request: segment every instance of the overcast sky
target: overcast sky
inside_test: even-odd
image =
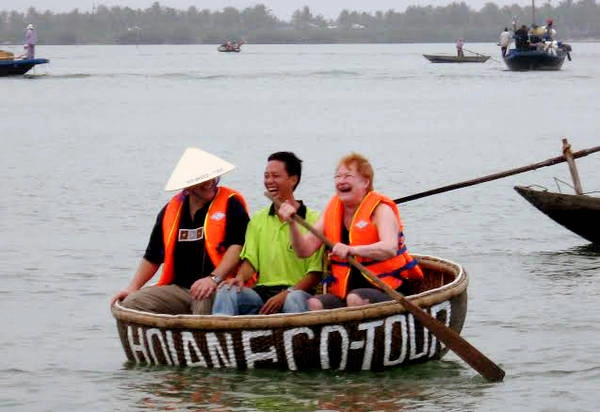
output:
[[[184,10],[193,5],[199,9],[220,10],[230,6],[240,10],[258,4],[263,4],[272,11],[274,15],[283,20],[289,20],[294,11],[301,8],[305,5],[309,7],[313,15],[320,15],[332,19],[336,18],[343,9],[372,13],[376,11],[386,11],[392,9],[398,12],[403,12],[408,5],[428,6],[444,6],[454,2],[460,3],[461,0],[262,0],[158,0],[161,6]],[[91,11],[93,6],[102,4],[108,7],[117,6],[145,9],[151,6],[156,0],[0,0],[0,10],[6,11],[11,10],[25,11],[31,6],[40,11],[66,12],[77,8],[82,12]],[[491,0],[500,7],[516,3],[523,7],[530,4],[530,0]],[[488,0],[464,0],[474,10],[480,10]],[[550,4],[557,5],[559,0],[553,0]]]

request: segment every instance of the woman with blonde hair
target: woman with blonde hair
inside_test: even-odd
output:
[[[335,193],[313,227],[334,244],[330,255],[331,275],[324,280],[327,293],[313,297],[308,302],[310,311],[346,306],[356,306],[385,301],[393,300],[387,293],[380,289],[356,268],[349,264],[348,257],[352,256],[372,273],[393,289],[405,294],[410,292],[406,287],[422,280],[423,275],[416,260],[408,253],[404,239],[403,226],[398,209],[393,200],[375,191],[373,187],[374,171],[369,161],[363,155],[352,153],[339,160],[334,177]],[[282,204],[278,211],[279,216],[290,223],[290,234],[292,246],[300,257],[309,256],[323,244],[322,240],[313,233],[302,233],[292,216],[297,212],[293,204],[287,202]]]

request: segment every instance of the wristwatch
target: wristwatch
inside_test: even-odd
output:
[[[222,282],[222,278],[220,276],[213,274],[211,274],[210,277],[217,285],[221,283]]]

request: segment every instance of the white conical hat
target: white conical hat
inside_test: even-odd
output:
[[[169,179],[165,187],[165,191],[171,191],[183,189],[209,180],[225,174],[234,169],[234,165],[216,156],[197,148],[187,148],[178,162]]]

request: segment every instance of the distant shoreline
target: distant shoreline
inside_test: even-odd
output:
[[[552,18],[557,32],[556,39],[567,42],[582,41],[594,42],[599,40],[600,32],[591,20],[600,13],[600,4],[586,0],[573,3],[536,7],[534,19],[529,5],[521,7],[517,4],[501,7],[490,3],[477,12],[463,2],[440,7],[424,6],[410,6],[404,12],[382,11],[371,13],[343,10],[336,19],[328,19],[314,13],[307,7],[297,10],[288,22],[275,17],[267,7],[259,5],[241,10],[230,7],[214,13],[194,6],[184,11],[162,6],[157,2],[145,10],[117,6],[109,8],[98,4],[92,13],[74,11],[70,13],[57,14],[49,12],[40,13],[34,7],[26,13],[0,11],[0,39],[6,43],[22,43],[25,25],[32,24],[37,27],[38,45],[127,44],[141,45],[146,44],[221,44],[229,40],[243,40],[248,44],[383,44],[450,43],[461,37],[468,43],[483,42],[497,42],[501,31],[514,25],[532,25],[533,19],[540,25],[545,24],[546,19]]]
[[[353,45],[386,45],[421,44],[446,44],[455,45],[454,41],[443,42],[433,41],[425,41],[421,42],[325,42],[321,43],[307,42],[279,43],[245,43],[243,47],[255,45]],[[74,44],[48,43],[46,44],[38,43],[36,47],[51,46],[139,46],[137,47],[146,46],[217,46],[222,43],[142,43],[138,44],[132,43],[124,43],[120,44],[110,43],[82,43]],[[563,43],[569,43],[573,44],[582,43],[595,43],[600,42],[600,38],[596,39],[583,39],[569,40],[571,39],[559,40]],[[1,47],[22,48],[22,44],[0,43]],[[496,43],[490,41],[471,41],[467,44],[483,44]],[[513,43],[510,47],[514,47]]]

